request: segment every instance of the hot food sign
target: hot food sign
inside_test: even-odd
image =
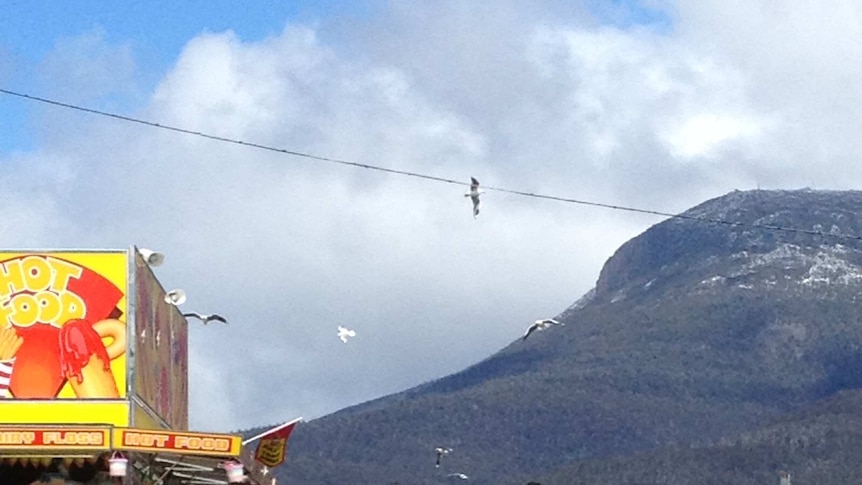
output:
[[[127,257],[125,252],[33,253],[4,253],[0,254],[0,397],[11,399],[115,399],[125,397],[126,353],[126,313]]]

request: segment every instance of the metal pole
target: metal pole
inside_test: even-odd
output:
[[[302,420],[304,418],[300,417],[291,421],[278,426],[263,432],[251,438],[244,440],[242,443],[243,446],[251,442],[261,438],[271,433],[273,433],[286,427]]]

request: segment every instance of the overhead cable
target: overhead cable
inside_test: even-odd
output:
[[[250,147],[313,160],[349,166],[399,175],[408,176],[445,183],[469,186],[471,183],[421,173],[337,159],[225,137],[108,112],[0,88],[0,93],[46,104],[161,129],[200,137],[221,142]],[[805,229],[764,224],[731,221],[715,218],[665,212],[617,205],[543,194],[492,186],[482,185],[485,190],[501,192],[521,196],[644,214],[738,227],[745,227],[776,231],[797,233],[841,239],[862,241],[862,236],[834,233],[811,229]]]

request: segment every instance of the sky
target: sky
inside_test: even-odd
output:
[[[619,246],[663,219],[658,216],[487,190],[477,219],[461,185],[323,161],[321,157],[458,181],[582,201],[675,213],[737,189],[857,189],[862,183],[862,95],[862,4],[849,0],[709,0],[433,1],[183,2],[9,1],[0,20],[0,89],[302,154],[311,158],[227,143],[0,94],[0,234],[4,249],[121,249],[134,245],[163,251],[167,258],[155,273],[166,288],[183,288],[189,296],[182,310],[225,315],[228,326],[190,324],[190,425],[197,431],[231,431],[303,417],[308,420],[457,372],[517,340],[531,321],[560,314],[594,286],[603,265]],[[335,335],[339,324],[357,331],[345,345]]]

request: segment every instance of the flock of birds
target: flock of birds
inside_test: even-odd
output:
[[[526,340],[533,332],[545,330],[553,326],[564,326],[566,324],[551,318],[537,320],[528,327],[523,335],[522,340]],[[347,343],[348,339],[356,336],[356,332],[343,326],[339,325],[337,328],[337,336],[343,343]],[[205,318],[209,317],[213,319],[221,318],[217,315],[211,316],[200,316],[196,314],[183,315],[186,316],[195,316],[201,319],[206,323]],[[438,467],[439,465],[439,453],[438,455]],[[224,321],[222,318],[220,321]]]
[[[479,215],[481,202],[480,197],[484,192],[480,187],[479,181],[475,178],[471,176],[471,181],[470,190],[463,196],[471,198],[474,218]],[[549,318],[537,320],[528,327],[523,335],[522,340],[526,340],[533,332],[545,330],[553,326],[564,326],[565,324],[554,319]],[[343,343],[347,343],[348,339],[356,336],[356,332],[341,325],[337,326],[337,336]],[[439,446],[435,448],[436,460],[435,467],[439,468],[443,458],[452,452],[452,448]],[[463,473],[450,473],[444,476],[450,478],[456,478],[462,480],[466,480],[470,477]]]
[[[480,197],[484,192],[480,187],[479,181],[475,178],[471,176],[471,181],[470,190],[463,195],[471,198],[474,218],[478,216],[480,212],[481,201]],[[563,326],[565,324],[554,319],[540,319],[528,326],[521,340],[526,340],[533,332],[547,329],[553,326]],[[337,336],[343,343],[347,343],[348,339],[356,336],[356,331],[340,325],[337,328]],[[452,452],[452,448],[446,447],[435,447],[436,458],[435,467],[440,467],[442,458]],[[444,476],[448,478],[456,478],[462,480],[466,480],[470,477],[463,473],[450,473]]]
[[[564,326],[565,324],[554,319],[542,319],[536,321],[527,328],[521,340],[525,340],[534,332],[544,330],[553,326]],[[205,325],[213,322],[217,322],[227,324],[226,318],[218,314],[203,314],[196,312],[188,312],[181,315],[186,318],[193,318],[199,320]],[[343,343],[347,343],[348,339],[356,336],[356,331],[340,325],[337,328],[337,336]]]
[[[479,215],[481,202],[480,197],[484,192],[480,187],[479,181],[471,176],[470,190],[463,195],[471,199],[473,217],[475,218]],[[538,319],[527,328],[521,340],[526,340],[533,332],[545,330],[553,326],[564,326],[565,324],[554,319]],[[205,325],[213,322],[228,323],[224,317],[218,314],[203,314],[195,312],[182,313],[184,318],[194,318],[199,320]],[[339,324],[337,328],[337,336],[343,343],[347,343],[349,339],[356,336],[356,331]],[[435,447],[436,460],[435,467],[439,468],[443,457],[449,455],[452,451],[452,447]],[[184,295],[177,295],[175,290],[165,297],[167,302],[178,305],[185,301]],[[448,473],[445,477],[466,480],[470,477],[463,473]]]
[[[475,177],[471,177],[470,190],[463,195],[471,198],[474,218],[480,214],[481,196],[485,192],[480,187],[480,183]],[[227,319],[218,314],[202,314],[195,311],[181,314],[186,318],[194,318],[199,320],[205,325],[214,322],[227,324]],[[545,330],[553,325],[565,325],[553,319],[543,319],[536,321],[528,327],[523,336],[522,340],[526,340],[529,335],[535,331]],[[141,248],[140,252],[147,262],[153,266],[159,266],[164,259],[163,254]],[[164,297],[167,302],[178,306],[185,301],[185,294],[180,290],[172,290]],[[343,343],[347,343],[348,339],[356,336],[356,331],[340,325],[337,328],[337,336]],[[437,465],[439,466],[439,453]]]
[[[470,190],[463,195],[471,198],[474,218],[480,214],[481,196],[485,192],[480,187],[480,183],[475,177],[471,177]],[[562,323],[553,319],[544,319],[536,321],[528,327],[523,336],[522,340],[526,340],[529,335],[535,331],[544,330],[554,325],[562,326]],[[356,332],[343,326],[339,325],[337,328],[337,336],[343,343],[347,343],[348,339],[356,336]],[[439,452],[437,465],[439,466]]]

